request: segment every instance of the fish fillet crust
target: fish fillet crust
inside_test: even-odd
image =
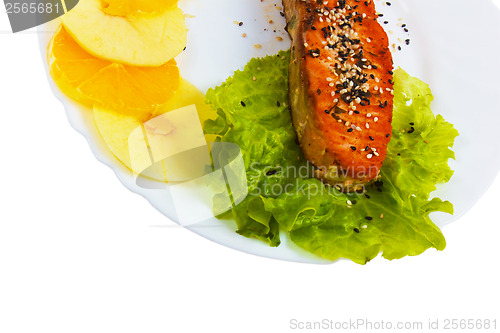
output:
[[[368,182],[377,178],[387,151],[387,146],[391,138],[393,101],[393,64],[387,34],[377,20],[378,16],[373,1],[349,0],[283,0],[288,31],[292,39],[289,79],[289,94],[293,124],[302,150],[308,161],[315,166],[315,176],[328,184],[339,186],[348,191],[358,190]]]

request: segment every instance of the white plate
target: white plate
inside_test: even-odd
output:
[[[395,64],[430,84],[435,98],[432,108],[435,114],[441,114],[461,132],[454,147],[457,158],[449,163],[456,172],[449,183],[441,185],[433,195],[451,201],[455,207],[455,214],[433,213],[432,218],[440,228],[455,220],[468,211],[487,189],[499,171],[500,156],[497,141],[500,111],[497,100],[500,90],[500,69],[497,59],[500,49],[500,5],[498,0],[475,0],[473,5],[467,0],[392,0],[389,7],[385,1],[376,1],[378,11],[384,14],[380,21],[390,21],[384,25],[392,42],[402,46],[402,51],[393,52]],[[189,30],[187,49],[177,59],[182,76],[203,91],[220,84],[237,69],[241,69],[253,57],[271,55],[289,47],[289,38],[284,30],[285,20],[280,14],[281,1],[229,0],[180,0],[179,4],[188,16],[187,22]],[[121,165],[105,146],[93,122],[92,113],[63,95],[50,77],[45,59],[48,43],[59,22],[54,21],[38,28],[40,46],[50,84],[55,95],[63,103],[71,125],[86,138],[97,159],[109,166],[128,189],[146,198],[157,209],[172,220],[177,220],[168,191],[148,189],[137,185],[130,171]],[[282,234],[282,244],[277,248],[271,248],[259,241],[236,235],[234,223],[226,223],[213,219],[186,228],[217,243],[248,253],[273,258],[299,262],[320,263],[328,262],[295,246],[286,235]],[[409,35],[399,26],[403,22],[407,24]],[[408,47],[404,42],[408,37],[411,41]],[[244,22],[241,26],[234,22]]]

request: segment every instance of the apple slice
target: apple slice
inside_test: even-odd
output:
[[[157,109],[153,115],[149,116],[143,116],[142,113],[132,114],[123,114],[119,112],[94,106],[94,121],[105,143],[113,154],[128,168],[136,174],[141,174],[153,179],[164,182],[166,175],[166,167],[163,161],[153,165],[149,140],[146,140],[143,134],[144,124],[150,120],[168,112],[186,107],[195,104],[201,124],[208,119],[216,119],[216,113],[209,106],[205,104],[204,96],[196,87],[186,80],[182,80],[180,85],[174,96],[171,100]],[[214,141],[214,137],[206,135],[205,138],[208,142]],[[171,176],[174,172],[173,170],[167,170]],[[148,169],[145,174],[144,169]],[[168,167],[172,168],[171,163]],[[130,155],[132,150],[133,156]]]
[[[184,15],[176,4],[160,14],[132,13],[125,16],[116,16],[105,13],[102,0],[80,0],[77,6],[62,17],[62,21],[65,28],[81,47],[94,56],[112,61],[135,66],[153,67],[162,65],[178,55],[185,48],[187,41],[187,32]]]
[[[154,163],[151,159],[147,143],[143,134],[143,123],[146,119],[140,120],[134,116],[121,114],[117,112],[98,107],[94,107],[94,121],[106,144],[110,150],[123,164],[137,175],[141,175],[162,182],[166,182],[162,163]]]

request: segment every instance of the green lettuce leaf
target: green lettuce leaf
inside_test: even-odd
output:
[[[437,198],[429,199],[437,184],[449,181],[453,173],[447,161],[455,156],[451,149],[458,132],[439,115],[435,117],[430,108],[433,97],[427,84],[399,69],[394,74],[395,89],[393,132],[386,159],[381,170],[381,179],[368,185],[364,194],[344,194],[312,177],[312,168],[304,158],[296,140],[288,105],[288,73],[289,51],[273,56],[251,60],[243,71],[238,71],[222,85],[207,92],[206,101],[220,114],[216,120],[207,121],[204,126],[205,133],[218,135],[218,141],[235,143],[240,147],[245,163],[249,195],[229,213],[224,215],[235,220],[240,235],[260,239],[272,246],[279,246],[279,230],[288,232],[293,242],[310,252],[327,259],[347,258],[361,264],[368,262],[380,253],[389,260],[420,254],[429,248],[444,249],[447,243],[439,228],[432,223],[429,214],[436,211],[454,213],[452,204]]]

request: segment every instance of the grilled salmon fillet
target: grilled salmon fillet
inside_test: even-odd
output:
[[[307,160],[315,166],[315,176],[326,183],[340,187],[347,191],[359,190],[368,182],[377,178],[387,151],[387,146],[391,138],[393,101],[393,64],[387,34],[377,21],[378,17],[373,0],[283,0],[288,31],[292,39],[289,79],[289,94],[293,124],[302,150]]]

